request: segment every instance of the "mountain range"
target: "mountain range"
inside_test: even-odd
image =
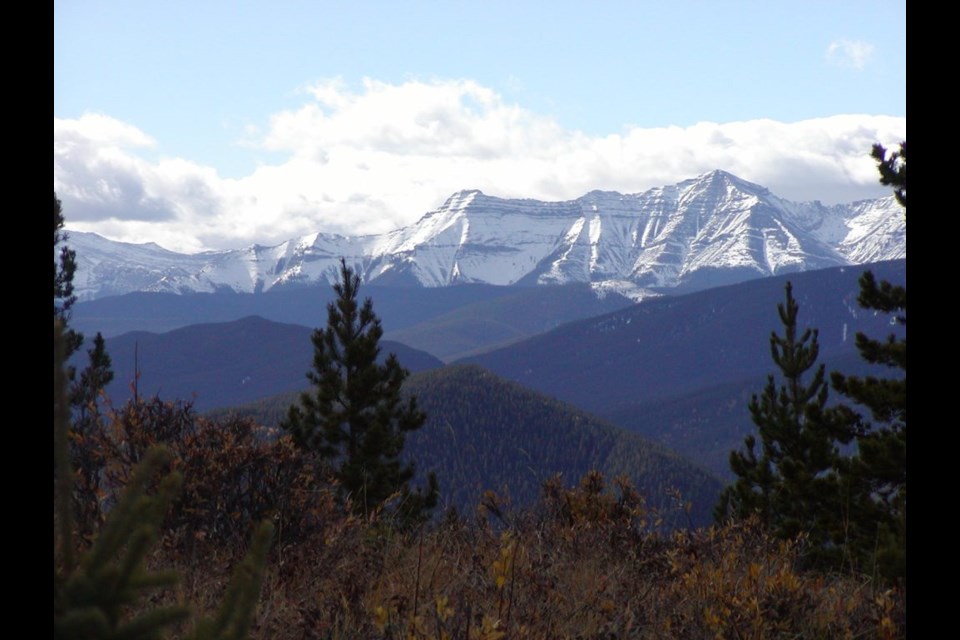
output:
[[[636,301],[657,293],[697,290],[775,274],[902,258],[906,255],[905,217],[893,197],[829,206],[817,202],[795,203],[778,197],[765,188],[718,170],[678,183],[631,195],[596,190],[574,200],[559,202],[498,198],[473,190],[460,191],[412,225],[379,235],[351,236],[315,233],[272,246],[253,245],[242,249],[181,254],[154,245],[113,242],[95,234],[71,231],[68,244],[77,251],[78,270],[73,283],[79,300],[90,300],[137,291],[174,293],[215,292],[260,293],[313,284],[327,285],[335,281],[341,256],[369,285],[437,287],[471,283],[499,285],[546,285],[586,283],[599,295],[615,291]]]
[[[476,191],[461,191],[414,224],[382,235],[354,237],[313,234],[277,245],[185,255],[150,244],[120,244],[89,233],[71,232],[68,243],[77,253],[76,294],[71,325],[88,336],[103,332],[118,376],[107,392],[116,404],[127,400],[134,380],[140,394],[192,399],[199,410],[263,402],[274,423],[305,384],[311,354],[310,329],[324,324],[341,257],[364,278],[362,297],[372,297],[385,331],[384,352],[396,352],[405,366],[420,373],[409,382],[437,419],[411,442],[411,451],[455,481],[447,487],[455,504],[469,504],[483,488],[510,486],[525,500],[536,494],[537,482],[558,471],[573,479],[591,465],[610,473],[648,469],[636,478],[655,493],[678,485],[697,497],[697,520],[706,519],[721,478],[730,478],[726,458],[751,429],[747,403],[771,371],[769,335],[780,328],[776,312],[787,278],[792,279],[804,326],[820,328],[821,361],[846,373],[865,374],[854,344],[856,331],[879,337],[893,331],[887,317],[862,311],[857,302],[859,274],[869,268],[881,279],[906,282],[905,215],[892,197],[834,206],[790,202],[721,170],[635,195],[595,191],[567,203],[495,198]],[[665,462],[644,462],[643,453],[664,445],[691,461]],[[464,467],[463,455],[477,458]],[[468,455],[457,446],[469,441]]]

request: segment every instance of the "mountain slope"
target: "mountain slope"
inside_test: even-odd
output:
[[[106,393],[117,405],[132,396],[131,386],[136,378],[134,366],[139,370],[138,389],[141,396],[159,395],[166,399],[194,399],[195,407],[200,410],[243,403],[284,392],[302,390],[308,385],[306,374],[311,368],[313,353],[311,338],[312,330],[302,326],[273,322],[260,317],[253,316],[230,322],[195,325],[162,334],[135,332],[107,339],[106,346],[112,360],[115,376]],[[396,353],[402,365],[413,372],[441,366],[440,360],[396,342],[382,341],[380,354]],[[83,367],[82,360],[77,360],[77,366]]]
[[[503,296],[466,305],[403,329],[387,332],[386,337],[432,354],[446,362],[522,340],[555,328],[565,323],[599,315],[631,305],[631,300],[612,292],[599,298],[586,284],[575,283],[548,287],[504,287],[509,293]]]
[[[648,499],[648,504],[662,510],[671,525],[707,524],[722,485],[718,479],[695,465],[655,443],[574,408],[504,380],[476,366],[455,365],[416,374],[406,381],[404,391],[415,395],[428,420],[421,430],[408,434],[403,457],[416,462],[420,479],[430,470],[438,473],[443,505],[465,510],[474,509],[485,490],[493,490],[519,508],[535,503],[543,482],[560,473],[565,485],[575,485],[586,471],[600,470],[610,482],[619,475],[627,475]],[[298,395],[288,394],[229,410],[273,425]],[[677,513],[675,490],[692,505],[689,513]]]
[[[168,293],[138,292],[81,302],[74,305],[71,324],[86,335],[100,331],[107,337],[137,330],[163,332],[192,324],[230,321],[251,315],[258,315],[274,321],[314,327],[327,322],[327,306],[334,298],[332,287],[324,283],[305,288],[276,289],[263,294],[239,293],[205,293],[182,295]],[[363,295],[374,299],[376,311],[383,321],[385,331],[404,329],[466,305],[515,294],[515,288],[479,285],[427,289],[406,287],[402,288],[364,285]]]
[[[855,353],[854,336],[858,330],[871,335],[887,335],[892,329],[887,318],[863,311],[857,303],[859,275],[869,267],[878,278],[903,283],[906,278],[905,260],[863,266],[835,268],[761,279],[686,295],[651,299],[605,316],[574,322],[523,342],[462,360],[480,365],[504,377],[593,412],[609,412],[623,404],[667,399],[726,381],[771,371],[768,336],[780,327],[776,305],[783,300],[785,281],[793,281],[802,326],[818,328],[823,359],[842,352]]]
[[[474,284],[454,287],[427,288],[364,286],[363,295],[372,299],[377,313],[382,320],[386,339],[400,342],[447,360],[479,352],[549,330],[565,322],[594,316],[631,305],[630,300],[613,292],[597,297],[586,283],[546,287],[508,287]],[[266,294],[197,294],[185,296],[157,293],[134,293],[75,304],[71,325],[88,336],[100,331],[106,338],[139,330],[162,333],[193,324],[230,321],[251,315],[258,315],[270,320],[313,327],[326,321],[326,306],[332,299],[332,289],[324,284],[307,288],[271,291]]]
[[[743,449],[745,436],[758,433],[748,409],[752,396],[761,392],[767,381],[767,375],[776,369],[771,360],[768,373],[762,373],[735,380],[729,380],[677,397],[639,402],[626,402],[596,414],[600,417],[657,442],[700,465],[720,478],[730,481],[735,480],[729,461],[731,451]],[[892,373],[888,368],[870,365],[862,360],[858,353],[841,352],[826,356],[821,361],[829,371],[840,371],[848,375],[889,377]],[[832,392],[828,403],[842,402],[845,400]]]
[[[728,450],[739,446],[749,424],[745,409],[750,393],[757,391],[773,368],[769,352],[769,332],[780,329],[775,307],[783,298],[784,275],[681,296],[654,299],[588,320],[569,323],[545,334],[463,360],[477,363],[500,375],[657,439],[722,474]],[[134,347],[139,351],[141,394],[160,392],[166,397],[189,397],[197,391],[199,407],[229,406],[282,391],[304,389],[312,352],[309,328],[250,318],[240,322],[200,325],[160,335],[137,333],[106,339],[118,375],[108,391],[117,402],[127,397],[133,376]],[[852,339],[858,330],[879,337],[893,330],[885,317],[864,312],[856,303],[859,275],[866,267],[846,267],[790,275],[800,306],[800,323],[819,329],[822,362],[854,375],[850,363],[860,362]],[[474,311],[468,304],[458,320],[456,311],[433,316],[437,323],[410,327],[428,346],[432,338],[456,349],[457,320],[467,327]],[[403,365],[413,370],[439,366],[440,362],[422,353],[406,354],[402,345],[384,346],[397,352]],[[899,283],[905,280],[905,261],[868,265],[877,277]],[[487,301],[505,307],[492,318],[503,317],[519,308],[508,296]],[[522,312],[548,320],[550,312],[529,304]]]
[[[413,376],[404,389],[417,396],[419,405],[428,414],[428,424],[409,438],[406,453],[418,462],[420,471],[434,470],[447,481],[447,497],[457,505],[475,505],[484,488],[506,493],[518,505],[530,504],[537,498],[542,482],[559,473],[567,485],[576,483],[588,470],[600,470],[610,482],[619,475],[629,476],[654,506],[666,510],[674,505],[671,490],[675,489],[694,505],[690,515],[696,525],[708,524],[721,482],[690,462],[647,439],[499,377],[476,366],[449,366]]]

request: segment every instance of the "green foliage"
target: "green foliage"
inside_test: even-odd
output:
[[[54,609],[54,629],[56,638],[159,638],[166,628],[187,618],[189,610],[182,606],[159,607],[129,618],[123,614],[142,597],[145,591],[174,584],[178,578],[172,572],[149,572],[144,566],[147,553],[156,540],[163,516],[176,495],[181,479],[177,474],[164,475],[157,492],[151,496],[147,490],[163,472],[162,468],[169,460],[169,453],[155,448],[140,466],[87,553],[83,556],[77,568],[55,576]]]
[[[335,474],[344,497],[348,498],[356,512],[367,514],[395,495],[400,497],[398,512],[405,519],[418,517],[437,504],[436,478],[431,475],[426,493],[409,491],[409,482],[414,476],[414,465],[402,463],[400,458],[406,434],[421,427],[427,417],[419,410],[415,398],[403,398],[400,387],[408,374],[392,353],[382,365],[377,363],[383,329],[368,297],[362,305],[358,304],[359,278],[341,259],[340,282],[333,286],[337,299],[328,305],[327,329],[316,328],[311,339],[314,348],[313,369],[306,375],[314,387],[313,393],[302,393],[299,406],[292,405],[282,426],[302,448],[334,462]]]
[[[98,331],[93,348],[88,350],[89,364],[71,384],[70,393],[70,403],[74,412],[70,437],[70,453],[75,472],[75,508],[79,516],[78,521],[81,535],[88,536],[93,533],[94,523],[99,524],[102,519],[101,505],[102,485],[102,473],[104,465],[104,452],[95,444],[101,433],[101,415],[100,400],[104,389],[114,377],[111,367],[111,359],[107,353],[102,335]]]
[[[105,348],[105,341],[100,332],[95,336],[93,348],[87,350],[89,361],[88,365],[71,387],[70,397],[71,403],[79,409],[83,415],[87,412],[96,413],[96,403],[102,391],[114,378],[111,359]]]
[[[849,443],[854,437],[846,421],[826,408],[829,390],[823,365],[816,366],[819,349],[816,330],[808,329],[798,334],[798,305],[793,297],[791,284],[787,282],[785,302],[777,306],[784,333],[782,337],[773,332],[770,339],[772,357],[780,372],[782,383],[778,385],[772,374],[762,394],[754,396],[749,407],[759,438],[759,452],[754,435],[746,437],[746,452],[735,451],[730,454],[730,465],[738,480],[722,494],[716,513],[721,521],[732,515],[740,520],[755,516],[778,537],[788,539],[803,534],[810,536],[817,551],[826,549],[831,543],[840,518],[839,504],[840,482],[837,472],[842,462],[839,445]]]
[[[445,481],[444,500],[462,509],[469,509],[487,488],[509,495],[512,505],[527,506],[537,502],[543,483],[559,473],[567,480],[583,476],[594,469],[610,477],[628,476],[653,505],[666,513],[675,505],[676,489],[682,494],[684,502],[693,502],[689,516],[697,524],[706,523],[720,489],[720,481],[654,442],[599,419],[572,406],[503,379],[476,365],[449,365],[445,368],[413,375],[405,388],[415,394],[430,417],[424,429],[408,438],[407,449],[417,456],[431,459]],[[688,513],[676,513],[678,520],[670,525],[689,526]]]
[[[99,426],[100,414],[99,399],[104,389],[114,378],[111,360],[107,353],[102,335],[98,331],[92,348],[88,350],[89,365],[81,372],[78,380],[73,367],[67,367],[65,374],[69,382],[68,398],[74,412],[72,428],[69,435],[69,449],[72,463],[76,469],[76,486],[73,494],[82,536],[88,537],[92,532],[87,526],[102,519],[99,501],[101,456],[93,447],[83,445],[84,441],[94,435]],[[64,349],[63,360],[67,360],[83,344],[83,336],[68,327],[71,309],[76,300],[73,290],[73,281],[77,266],[75,252],[64,245],[56,255],[57,246],[68,238],[62,230],[64,220],[61,203],[54,193],[54,320],[63,330],[62,340]]]
[[[779,387],[771,375],[762,394],[754,396],[749,408],[758,434],[746,437],[745,450],[730,453],[730,466],[738,480],[724,491],[715,513],[718,520],[755,518],[779,538],[792,539],[803,535],[809,542],[808,560],[824,566],[851,566],[861,569],[875,569],[886,577],[901,577],[905,569],[905,492],[906,470],[905,416],[905,379],[884,380],[849,377],[833,373],[833,387],[864,406],[872,407],[874,419],[884,420],[883,427],[872,426],[847,405],[827,407],[828,391],[823,364],[814,369],[818,353],[817,332],[809,329],[797,336],[797,306],[788,283],[785,303],[778,306],[785,334],[771,336],[771,352],[783,380]],[[895,340],[893,349],[881,358],[897,359],[899,345]],[[856,442],[856,453],[848,453],[844,446]]]

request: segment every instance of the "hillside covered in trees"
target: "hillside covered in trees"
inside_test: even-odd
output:
[[[518,508],[527,508],[539,500],[544,482],[559,476],[565,484],[573,482],[594,469],[611,478],[627,476],[652,505],[670,515],[670,526],[706,525],[722,486],[718,479],[684,459],[649,440],[602,421],[575,408],[502,379],[474,365],[461,365],[415,374],[404,387],[406,393],[415,396],[428,418],[422,430],[409,434],[404,456],[417,461],[420,469],[435,471],[444,481],[441,487],[441,505],[469,512],[489,489]],[[214,417],[241,416],[266,425],[278,425],[296,394],[286,394],[251,404],[210,413]]]

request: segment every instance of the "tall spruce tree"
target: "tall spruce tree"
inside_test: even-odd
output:
[[[415,473],[414,465],[400,461],[406,434],[422,427],[426,418],[413,397],[404,399],[400,388],[408,373],[391,353],[381,365],[378,358],[383,330],[369,297],[360,305],[358,298],[360,279],[341,258],[339,281],[333,287],[338,298],[328,305],[328,321],[325,329],[317,328],[311,337],[314,349],[313,370],[306,375],[315,389],[301,395],[300,404],[291,406],[282,427],[291,434],[298,445],[332,462],[343,497],[349,497],[355,511],[365,514],[397,493],[400,498],[398,512],[405,522],[419,518],[437,503],[436,477],[430,473],[427,492],[411,492],[408,485]]]
[[[54,192],[54,250],[55,258],[53,271],[54,287],[54,301],[53,310],[54,320],[60,322],[64,332],[65,360],[69,359],[83,344],[84,336],[69,327],[72,308],[77,299],[74,293],[73,281],[77,269],[76,252],[67,246],[57,246],[66,242],[68,235],[62,230],[65,223],[61,202]],[[110,358],[106,351],[103,336],[98,332],[92,349],[88,350],[89,364],[81,374],[79,381],[74,381],[69,390],[71,402],[79,411],[82,420],[91,402],[95,402],[98,395],[113,378]],[[76,378],[74,367],[67,366],[67,375],[70,382]]]
[[[71,403],[77,408],[79,415],[75,417],[75,424],[87,420],[89,416],[97,414],[97,401],[102,391],[114,378],[111,359],[105,348],[105,340],[99,331],[93,341],[93,347],[87,350],[88,358],[88,365],[81,373],[78,380],[73,383],[70,390]]]
[[[76,506],[86,512],[81,521],[89,523],[100,518],[99,500],[88,499],[99,491],[101,465],[100,454],[91,447],[84,445],[84,439],[92,437],[93,432],[100,429],[99,399],[104,389],[112,380],[114,375],[102,335],[98,331],[93,347],[87,351],[89,362],[78,377],[73,366],[65,364],[64,370],[68,386],[67,393],[72,413],[70,447],[71,462],[76,468],[79,481],[76,488]],[[75,299],[73,282],[77,267],[76,252],[65,245],[61,246],[68,238],[63,229],[65,222],[61,203],[54,192],[54,323],[61,328],[65,363],[82,345],[85,337],[68,326]]]
[[[905,576],[906,565],[906,337],[891,333],[882,341],[857,333],[856,344],[864,361],[902,372],[890,377],[859,377],[833,373],[830,379],[834,389],[871,413],[869,419],[846,407],[838,408],[857,426],[857,455],[851,459],[846,475],[850,490],[848,517],[849,544],[857,562],[890,577]],[[906,327],[906,286],[876,280],[870,271],[861,276],[858,302],[862,308],[891,315],[895,324]],[[906,141],[897,152],[887,155],[887,150],[879,144],[873,146],[872,157],[877,161],[881,184],[893,187],[896,198],[906,211]]]
[[[65,361],[69,359],[83,345],[84,335],[68,327],[75,299],[73,282],[77,267],[76,252],[65,245],[59,246],[67,240],[67,234],[62,230],[65,222],[61,203],[54,192],[54,305],[53,310],[54,320],[62,325],[64,334]],[[76,412],[74,416],[74,429],[82,433],[96,416],[97,398],[113,377],[110,358],[106,351],[104,339],[98,331],[92,349],[87,350],[89,362],[77,380],[75,368],[68,365],[65,371],[70,382],[69,397],[72,405]]]
[[[75,505],[78,515],[78,525],[84,535],[92,534],[91,527],[103,517],[102,502],[100,498],[104,467],[106,463],[103,451],[91,444],[105,430],[100,409],[104,389],[114,378],[111,359],[106,350],[104,337],[98,332],[93,342],[93,347],[87,350],[88,364],[70,385],[69,398],[72,411],[70,446],[71,461],[75,469]]]
[[[815,559],[871,571],[891,579],[905,576],[906,567],[906,338],[892,333],[884,340],[875,340],[861,333],[856,336],[856,344],[865,361],[899,370],[903,373],[886,378],[848,376],[835,372],[830,375],[832,388],[855,403],[855,409],[845,404],[826,407],[828,390],[821,365],[807,383],[801,378],[813,368],[818,352],[816,331],[808,330],[798,338],[796,334],[797,307],[788,283],[786,305],[778,305],[785,337],[771,336],[771,351],[785,381],[778,389],[771,375],[762,395],[754,397],[749,408],[760,439],[760,451],[755,436],[747,436],[745,452],[733,451],[729,462],[738,480],[724,491],[716,511],[718,519],[756,515],[777,535],[789,538],[802,532],[810,536]],[[865,309],[892,314],[894,323],[906,326],[906,287],[876,280],[870,271],[860,278],[859,304]],[[905,209],[906,199],[906,142],[890,157],[882,146],[875,144],[872,155],[877,160],[882,183],[894,187],[897,200]],[[855,453],[846,453],[842,445],[856,443]],[[860,408],[869,411],[870,419],[859,413]]]
[[[83,341],[83,335],[69,328],[69,321],[72,307],[76,300],[74,293],[73,280],[77,268],[76,259],[76,253],[67,246],[60,247],[57,254],[58,245],[67,240],[67,234],[62,231],[64,224],[64,219],[61,202],[54,192],[54,232],[53,241],[55,257],[53,270],[54,276],[54,319],[60,321],[64,327],[65,351],[65,360],[69,359],[71,355],[79,349]],[[73,371],[68,368],[68,378],[73,379]]]
[[[792,296],[792,284],[787,282],[785,303],[777,304],[784,335],[773,332],[770,339],[771,356],[780,371],[781,383],[771,374],[762,393],[754,396],[748,408],[758,433],[745,438],[745,451],[731,452],[730,465],[738,480],[724,491],[716,511],[717,520],[755,516],[777,536],[787,538],[803,533],[810,537],[815,556],[819,556],[831,547],[839,522],[839,480],[837,470],[841,463],[840,445],[850,442],[853,436],[845,422],[827,408],[828,391],[823,364],[816,366],[819,350],[817,330],[798,331],[799,306]]]

